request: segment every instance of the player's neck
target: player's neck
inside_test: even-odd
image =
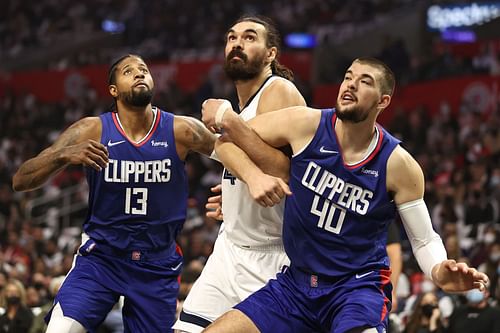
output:
[[[235,81],[236,88],[238,97],[240,110],[244,108],[250,98],[255,94],[265,81],[268,77],[272,75],[272,71],[270,67],[266,67],[266,70],[261,71],[259,75],[252,79],[247,81]]]
[[[367,119],[367,120],[357,123],[343,121],[337,118],[335,125],[335,131],[340,145],[345,153],[350,152],[354,154],[365,152],[367,150],[371,143],[375,134],[375,121]]]
[[[128,105],[124,105],[119,102],[117,106],[119,120],[121,125],[123,129],[126,134],[131,140],[136,142],[142,139],[151,128],[154,117],[151,104],[145,107],[136,107]]]

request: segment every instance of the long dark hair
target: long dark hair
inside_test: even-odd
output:
[[[422,303],[423,299],[425,295],[433,292],[426,292],[418,295],[414,303],[413,307],[413,311],[408,320],[405,331],[407,333],[417,333],[421,325],[421,320],[423,316]],[[441,320],[438,320],[437,324],[438,328],[438,332],[440,332],[442,325]]]
[[[266,48],[276,47],[277,51],[276,57],[271,63],[271,69],[273,74],[284,78],[288,80],[293,81],[294,77],[292,70],[281,64],[277,60],[280,53],[280,35],[273,21],[269,18],[264,16],[258,15],[257,16],[251,15],[244,15],[235,21],[232,26],[238,23],[245,22],[252,22],[263,25],[266,31]]]

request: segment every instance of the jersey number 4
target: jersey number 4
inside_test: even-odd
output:
[[[148,188],[126,188],[125,203],[125,214],[147,215],[147,208]]]
[[[223,178],[224,179],[226,179],[230,181],[231,185],[235,185],[235,182],[237,178],[230,173],[227,169],[224,169]]]

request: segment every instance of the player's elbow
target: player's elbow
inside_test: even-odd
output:
[[[29,189],[26,181],[24,181],[22,176],[21,176],[18,171],[13,177],[12,180],[12,189],[17,192],[21,192],[26,191]]]

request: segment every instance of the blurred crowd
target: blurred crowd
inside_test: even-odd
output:
[[[483,113],[467,100],[456,111],[444,100],[437,115],[424,108],[387,110],[394,115],[386,128],[403,141],[402,145],[417,159],[424,171],[427,182],[425,198],[436,230],[442,237],[450,258],[465,261],[489,275],[491,282],[487,293],[470,292],[465,295],[448,295],[437,289],[419,270],[402,227],[401,232],[404,260],[403,271],[397,289],[398,305],[391,315],[391,332],[423,333],[428,332],[479,332],[480,325],[485,325],[485,332],[500,332],[500,211],[500,102],[491,112]],[[70,270],[74,254],[79,244],[79,227],[85,215],[85,211],[71,215],[71,224],[64,223],[57,215],[58,206],[48,207],[56,212],[51,219],[36,221],[29,217],[29,202],[41,196],[54,196],[76,183],[81,201],[86,201],[85,177],[81,167],[67,168],[36,192],[14,193],[11,189],[11,177],[21,162],[33,156],[49,145],[64,128],[82,117],[98,115],[110,109],[111,100],[100,100],[91,88],[82,94],[56,103],[41,103],[32,93],[18,94],[11,91],[4,92],[0,105],[0,332],[44,332],[43,319],[65,275]],[[64,0],[48,0],[31,3],[20,1],[8,1],[0,16],[0,58],[13,58],[24,52],[73,38],[75,34],[102,32],[102,21],[107,20],[125,23],[124,48],[134,45],[134,52],[143,54],[146,59],[177,59],[181,53],[185,57],[190,49],[207,50],[207,56],[219,57],[222,49],[222,36],[229,25],[242,11],[241,5],[221,0],[205,2],[190,0],[181,1],[93,0],[83,3]],[[181,302],[200,273],[213,247],[221,223],[206,217],[204,205],[212,187],[219,182],[222,168],[218,163],[196,154],[188,156],[186,166],[190,189],[187,220],[178,241],[184,253],[185,260],[179,297]],[[338,1],[292,1],[251,1],[244,6],[244,12],[267,12],[279,25],[281,34],[316,28],[306,18],[315,16],[315,25],[365,21],[375,17],[374,13],[387,11],[410,2],[402,0],[368,0],[352,2]],[[409,54],[401,40],[389,38],[379,57],[393,67],[401,82],[477,73],[500,75],[500,59],[494,48],[487,46],[474,56],[464,60],[443,44],[436,44],[430,57],[422,61]],[[194,92],[183,92],[173,81],[165,90],[156,92],[154,104],[172,113],[200,117],[199,109],[203,99],[214,96],[235,100],[233,84],[225,78],[217,67]],[[122,50],[103,48],[68,59],[61,59],[54,67],[83,65],[90,63],[109,63],[109,59]],[[101,332],[123,332],[118,304],[103,324]],[[343,73],[343,68],[330,76],[331,81]],[[304,81],[300,90],[312,90]],[[315,14],[319,5],[322,9],[320,17]],[[210,29],[206,29],[206,19],[210,19]]]
[[[79,40],[104,33],[121,33],[120,47],[108,48],[100,48],[78,52],[69,56],[63,56],[49,64],[51,68],[58,68],[97,63],[107,63],[118,54],[128,52],[133,45],[134,51],[149,59],[159,58],[172,60],[208,57],[220,54],[224,35],[228,26],[243,13],[267,13],[277,24],[283,36],[291,32],[305,32],[314,33],[323,26],[346,23],[367,23],[376,19],[378,15],[407,6],[412,2],[405,0],[367,0],[352,2],[336,0],[287,1],[279,0],[257,0],[238,3],[222,0],[206,1],[186,0],[181,2],[173,0],[152,0],[148,1],[130,0],[91,0],[83,2],[77,2],[66,0],[47,0],[30,3],[19,0],[13,0],[6,3],[0,15],[0,59],[7,60],[16,58],[38,49]],[[309,17],[315,18],[313,23]]]
[[[468,262],[489,275],[491,283],[486,304],[496,305],[500,297],[499,279],[500,271],[500,228],[499,211],[500,189],[500,107],[487,114],[479,113],[474,104],[464,102],[458,110],[452,110],[444,101],[438,114],[432,115],[423,107],[412,110],[394,109],[392,120],[385,126],[403,141],[403,146],[413,154],[423,168],[427,180],[426,199],[435,228],[442,237],[450,258]],[[11,177],[21,162],[37,153],[47,146],[60,131],[80,117],[99,114],[109,109],[109,101],[100,101],[91,92],[79,98],[52,104],[41,103],[32,95],[7,94],[0,105],[1,136],[0,141],[0,279],[0,307],[7,311],[16,302],[32,310],[24,313],[28,317],[44,314],[63,276],[69,271],[75,251],[79,244],[79,227],[82,218],[64,226],[61,221],[36,223],[25,216],[26,205],[32,198],[53,193],[72,185],[85,183],[83,170],[76,166],[62,172],[41,189],[27,193],[13,193],[10,187]],[[186,165],[190,187],[190,194],[186,224],[178,240],[184,252],[185,262],[179,299],[183,299],[209,256],[218,233],[219,223],[204,216],[204,204],[210,193],[210,187],[218,183],[222,168],[218,163],[193,153],[188,159]],[[397,292],[399,303],[392,317],[403,326],[415,322],[414,315],[425,316],[424,305],[430,302],[440,309],[438,323],[451,326],[455,312],[470,301],[465,296],[445,295],[435,289],[434,285],[423,277],[415,262],[402,228],[401,230],[405,262]],[[154,104],[178,114],[188,114],[199,117],[198,102],[216,91],[224,97],[233,98],[229,83],[225,90],[207,83],[191,94],[178,94],[176,90],[158,92]],[[175,100],[168,95],[176,91]],[[113,314],[119,317],[119,308]],[[4,331],[0,320],[0,333]],[[82,201],[86,195],[83,189]]]

